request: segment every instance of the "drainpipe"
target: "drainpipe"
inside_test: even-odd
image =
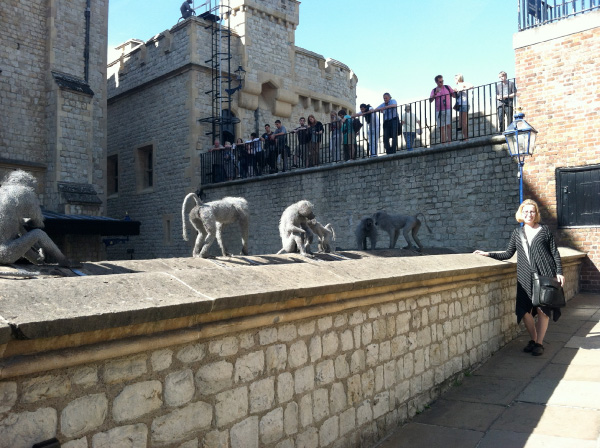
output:
[[[85,21],[85,36],[84,59],[84,78],[87,83],[89,80],[89,58],[90,36],[90,11],[91,7],[90,6],[91,0],[86,0]]]

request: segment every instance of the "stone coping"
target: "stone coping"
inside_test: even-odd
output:
[[[88,263],[81,269],[92,276],[19,280],[0,278],[0,344],[58,337],[142,325],[135,334],[153,333],[161,329],[174,329],[279,311],[291,310],[377,295],[468,281],[472,282],[485,277],[511,275],[515,269],[514,264],[469,254],[452,254],[402,257],[402,249],[370,252],[344,252],[336,259],[324,254],[312,260],[296,255],[273,255],[224,258],[213,260],[185,258]],[[564,264],[577,263],[586,255],[571,249],[560,248]],[[153,327],[151,323],[171,321],[168,326]],[[5,346],[0,351],[0,357],[10,355]]]

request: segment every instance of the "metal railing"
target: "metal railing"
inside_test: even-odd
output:
[[[519,31],[521,31],[549,23],[555,22],[564,19],[595,10],[600,9],[600,0],[519,0]]]
[[[350,119],[337,116],[331,122],[311,127],[297,128],[284,134],[267,136],[217,150],[212,150],[201,154],[201,184],[208,184],[259,176],[372,157],[379,157],[402,151],[409,151],[476,137],[495,135],[502,132],[513,120],[513,113],[516,107],[515,82],[511,78],[503,88],[500,82],[479,86],[432,101],[426,99],[397,106],[396,110],[378,111],[360,116],[354,114]],[[390,120],[390,111],[395,118]]]

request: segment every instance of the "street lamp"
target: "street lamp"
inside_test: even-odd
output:
[[[229,96],[233,95],[233,93],[234,93],[242,88],[246,72],[241,65],[240,65],[236,71],[235,69],[236,77],[238,82],[238,86],[232,88],[226,89],[225,90]]]
[[[524,120],[524,114],[520,112],[514,115],[515,119],[503,133],[505,137],[510,155],[516,160],[519,166],[520,192],[520,205],[523,201],[523,168],[526,157],[533,155],[535,147],[537,132],[531,125]]]

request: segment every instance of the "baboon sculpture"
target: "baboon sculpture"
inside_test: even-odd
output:
[[[48,255],[61,266],[67,267],[76,264],[69,261],[42,228],[44,227],[43,216],[35,189],[38,181],[30,174],[21,170],[11,172],[4,180],[0,188],[0,264],[11,264],[23,257],[34,264],[42,264]],[[35,228],[29,231],[25,230],[25,225]]]
[[[280,221],[279,228],[280,235],[282,242],[282,249],[277,253],[280,254],[285,252],[290,253],[300,252],[303,256],[311,255],[310,245],[313,238],[313,234],[307,223],[315,218],[313,211],[314,205],[306,200],[302,200],[287,207],[282,214]]]
[[[422,222],[418,219],[418,215],[422,216],[429,233],[433,233],[425,221],[425,217],[421,212],[414,216],[406,215],[391,215],[384,211],[378,211],[373,216],[376,226],[389,234],[390,242],[389,249],[394,248],[401,230],[407,243],[404,249],[412,249],[413,247],[409,237],[410,233],[418,247],[418,251],[422,251],[423,247],[417,236],[419,230]]]
[[[374,220],[370,217],[366,217],[361,220],[355,231],[356,241],[359,250],[367,250],[367,238],[370,240],[371,250],[375,250],[377,241],[378,233],[377,228],[375,225]]]
[[[324,226],[314,219],[307,222],[307,226],[309,227],[313,234],[317,235],[319,241],[318,248],[319,252],[324,253],[335,253],[335,247],[333,243],[335,240],[335,232],[333,228],[331,223],[329,223]]]
[[[191,223],[198,232],[193,251],[193,257],[209,258],[208,252],[216,237],[223,256],[232,256],[227,251],[222,239],[222,230],[224,226],[235,222],[239,224],[242,242],[242,255],[248,255],[249,214],[247,201],[240,197],[225,197],[220,200],[204,203],[200,199],[196,193],[189,193],[184,200],[182,206],[183,240],[188,241],[187,229],[186,210],[189,200],[193,198],[196,204],[190,211],[188,216]]]

